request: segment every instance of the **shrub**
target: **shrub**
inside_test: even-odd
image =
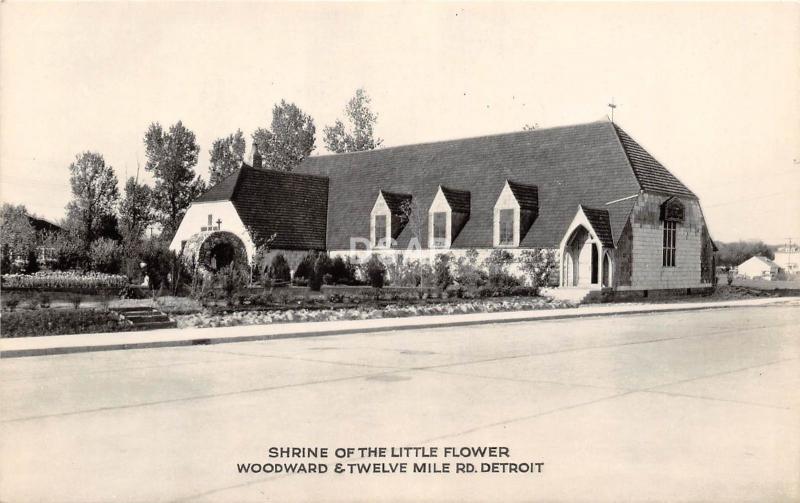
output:
[[[19,304],[21,300],[19,296],[7,293],[3,295],[3,304],[8,310],[13,311]]]
[[[45,293],[41,292],[37,295],[37,303],[40,308],[49,308],[51,305],[51,299],[49,295]]]
[[[509,266],[513,263],[514,259],[513,255],[508,251],[500,249],[494,249],[484,262],[485,266],[488,271],[487,282],[489,286],[503,288],[511,287],[520,285],[519,279],[511,275],[508,270]]]
[[[316,251],[309,251],[303,258],[298,266],[295,271],[294,278],[308,280],[313,273],[314,265],[316,258]]]
[[[269,267],[267,275],[273,284],[287,284],[291,279],[291,273],[289,265],[283,254],[276,254],[273,258]]]
[[[68,232],[59,232],[50,234],[46,240],[45,246],[52,247],[55,259],[52,265],[52,269],[64,271],[78,268],[84,265],[87,261],[86,253],[83,241],[75,233],[67,231]]]
[[[384,287],[387,270],[385,266],[378,256],[373,254],[370,258],[364,265],[364,273],[370,285],[371,286],[376,289],[380,289]]]
[[[332,266],[332,262],[326,253],[318,253],[314,261],[312,272],[309,278],[309,286],[312,291],[320,291],[325,276],[330,270]]]
[[[453,283],[453,278],[450,269],[450,264],[452,257],[450,254],[438,254],[436,257],[434,267],[434,273],[436,285],[440,289],[444,290]]]
[[[116,274],[120,272],[122,264],[122,252],[121,247],[117,242],[107,238],[101,238],[94,241],[91,245],[89,252],[89,256],[92,268],[97,271],[110,274]]]
[[[487,273],[481,269],[478,263],[478,253],[476,249],[471,249],[466,252],[464,256],[458,258],[455,264],[455,281],[466,287],[476,288],[485,284],[487,280]]]
[[[550,285],[552,277],[557,276],[557,268],[556,253],[554,249],[546,249],[526,250],[522,252],[520,268],[526,275],[531,286],[538,287]]]
[[[227,302],[228,306],[233,305],[233,301],[236,295],[242,287],[244,287],[247,281],[247,275],[242,268],[233,263],[222,268],[216,275],[219,281]]]
[[[103,312],[91,309],[66,310],[60,309],[47,309],[44,310],[4,313],[0,328],[3,337],[15,337],[56,335],[82,333],[111,332],[131,330],[130,326],[121,324],[118,316],[111,312]]]
[[[357,283],[356,276],[356,269],[348,256],[347,261],[338,255],[332,260],[330,267],[330,273],[332,277],[332,283],[337,284],[352,285]]]

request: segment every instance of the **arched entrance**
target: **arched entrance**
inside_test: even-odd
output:
[[[215,272],[233,263],[239,264],[243,266],[247,266],[247,254],[245,246],[242,240],[233,233],[225,231],[218,231],[210,234],[203,240],[198,251],[197,263],[208,271]]]
[[[599,251],[598,244],[592,240],[591,233],[584,227],[580,225],[575,228],[566,242],[564,251],[563,276],[563,286],[576,286],[587,287],[593,284],[598,284],[599,266]]]

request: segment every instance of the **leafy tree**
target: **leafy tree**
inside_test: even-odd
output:
[[[105,273],[115,274],[120,272],[122,261],[122,248],[116,241],[105,238],[101,238],[92,243],[89,255],[93,270]]]
[[[29,220],[27,210],[24,205],[12,205],[8,203],[4,203],[0,209],[0,243],[2,243],[4,249],[4,253],[8,252],[9,268],[12,257],[19,258],[27,257],[28,252],[35,247],[36,241],[36,233]],[[5,273],[10,269],[4,268]]]
[[[214,185],[240,167],[246,148],[244,135],[241,130],[237,130],[236,133],[215,140],[210,150],[209,185]]]
[[[195,176],[194,168],[198,160],[199,147],[196,141],[195,134],[178,121],[166,133],[158,122],[149,126],[144,138],[147,160],[145,169],[153,174],[156,182],[153,191],[153,201],[157,219],[162,225],[162,234],[167,237],[174,235],[186,211],[194,199],[205,191],[205,184],[199,176]]]
[[[264,168],[290,171],[306,158],[314,150],[316,129],[312,117],[306,114],[293,103],[288,103],[283,99],[280,104],[274,106],[271,129],[259,128],[252,134],[259,153],[263,156]]]
[[[717,243],[719,251],[717,256],[719,265],[728,267],[737,266],[753,256],[763,256],[770,259],[774,259],[774,250],[768,245],[762,241],[737,241],[739,242],[725,243],[721,242]]]
[[[346,119],[349,123],[349,130],[341,120],[337,119],[333,126],[325,126],[324,131],[324,141],[328,150],[337,153],[353,152],[371,150],[380,147],[383,141],[380,137],[375,139],[373,130],[378,116],[370,110],[371,100],[363,88],[359,88],[348,103],[345,109]]]
[[[150,187],[144,184],[139,184],[134,177],[130,177],[127,181],[124,190],[124,196],[119,205],[120,223],[120,230],[124,239],[139,239],[142,235],[148,226],[154,222],[155,217],[151,203],[152,199],[152,191]]]
[[[107,165],[101,154],[87,151],[76,156],[76,160],[69,167],[71,173],[70,182],[73,198],[67,207],[68,218],[74,221],[87,251],[100,233],[108,228],[108,217],[112,215],[118,199],[117,178],[113,168]]]

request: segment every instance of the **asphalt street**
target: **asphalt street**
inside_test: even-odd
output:
[[[356,334],[193,347],[100,352],[0,360],[0,502],[69,501],[418,501],[797,501],[800,497],[800,306],[793,305],[543,321],[405,331]],[[288,463],[327,469],[327,473],[262,473]],[[359,447],[387,448],[383,457],[372,457]],[[241,464],[258,464],[261,473],[239,473]],[[304,457],[269,457],[283,447]],[[454,473],[456,463],[477,468],[475,473]],[[346,473],[334,473],[337,462]]]

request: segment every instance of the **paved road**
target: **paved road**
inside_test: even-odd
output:
[[[800,488],[800,307],[778,306],[650,315],[626,316],[338,336],[184,348],[105,352],[0,360],[0,500],[4,502],[45,501],[373,501],[381,497],[391,500],[529,500],[596,501],[641,500],[798,501]],[[270,446],[318,446],[335,447],[392,446],[453,447],[508,446],[508,458],[439,458],[439,462],[544,463],[541,473],[312,475],[239,474],[236,463],[279,463],[267,456]],[[400,459],[324,459],[323,463],[396,462]]]

